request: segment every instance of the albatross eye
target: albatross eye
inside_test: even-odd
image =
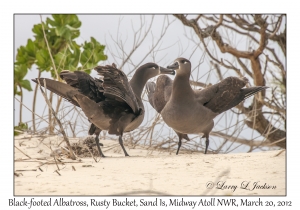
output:
[[[156,69],[156,67],[152,67],[152,69]]]

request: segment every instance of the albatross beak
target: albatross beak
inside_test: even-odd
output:
[[[167,66],[168,69],[172,69],[175,70],[179,69],[179,65],[177,61],[175,62],[169,66]]]
[[[169,69],[159,66],[160,74],[166,74],[175,75],[175,71],[171,69]]]

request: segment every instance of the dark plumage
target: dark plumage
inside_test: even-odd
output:
[[[98,66],[94,68],[99,74],[103,76],[103,80],[93,78],[84,72],[76,71],[74,72],[64,71],[60,73],[60,77],[67,82],[67,84],[49,79],[45,79],[47,89],[61,96],[73,104],[81,108],[92,124],[89,130],[89,135],[96,134],[95,140],[100,154],[103,158],[104,156],[99,145],[99,135],[102,130],[108,130],[108,134],[114,134],[119,136],[119,142],[126,157],[128,155],[123,145],[122,137],[124,132],[128,132],[134,130],[142,123],[144,116],[144,107],[141,98],[141,94],[144,86],[148,79],[161,73],[164,74],[174,74],[174,71],[160,67],[154,63],[147,63],[137,69],[131,81],[129,83],[126,75],[114,65]],[[44,86],[44,78],[40,78],[39,81],[42,86]],[[38,83],[37,79],[33,79],[34,82]]]
[[[152,107],[159,113],[161,113],[161,112],[170,98],[172,93],[172,89],[173,81],[166,75],[162,75],[157,78],[157,79],[156,83],[152,82],[147,82],[146,87],[148,98],[149,101]],[[180,133],[175,131],[175,132],[179,138],[178,149],[176,154],[178,154],[180,146],[181,146],[181,140],[184,139],[190,141],[190,140],[187,134]]]
[[[193,90],[189,83],[189,79],[191,71],[191,65],[190,61],[184,58],[177,58],[173,64],[166,67],[177,71],[174,81],[163,75],[158,77],[156,86],[158,91],[151,92],[149,101],[154,108],[160,112],[166,124],[175,130],[177,133],[182,135],[203,133],[206,141],[205,155],[207,151],[209,143],[209,134],[214,125],[213,119],[219,114],[232,108],[247,98],[260,91],[264,90],[269,87],[261,86],[244,88],[248,82],[247,78],[229,77],[216,84],[201,90]],[[178,135],[179,137],[178,149],[176,154],[178,154],[183,136]],[[150,88],[155,87],[155,84],[148,84]]]

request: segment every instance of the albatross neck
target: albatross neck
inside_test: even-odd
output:
[[[194,92],[190,85],[189,80],[189,74],[183,74],[181,75],[177,74],[174,79],[172,95],[171,96],[172,100],[176,100],[180,99],[180,101],[193,99],[194,95]]]
[[[146,83],[149,78],[145,78],[145,75],[143,71],[141,71],[137,70],[130,81],[130,83],[129,81],[131,87],[133,91],[137,97],[141,98],[141,95],[144,87]]]

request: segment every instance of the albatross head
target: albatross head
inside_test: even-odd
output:
[[[167,69],[177,70],[177,74],[190,74],[191,70],[191,62],[187,59],[183,58],[179,57],[181,58],[177,58],[174,62],[174,63],[168,66],[167,65]]]
[[[155,63],[146,63],[137,69],[137,71],[142,71],[146,78],[148,79],[156,76],[160,74],[166,74],[175,75],[175,71],[174,70],[165,68],[160,66]]]

